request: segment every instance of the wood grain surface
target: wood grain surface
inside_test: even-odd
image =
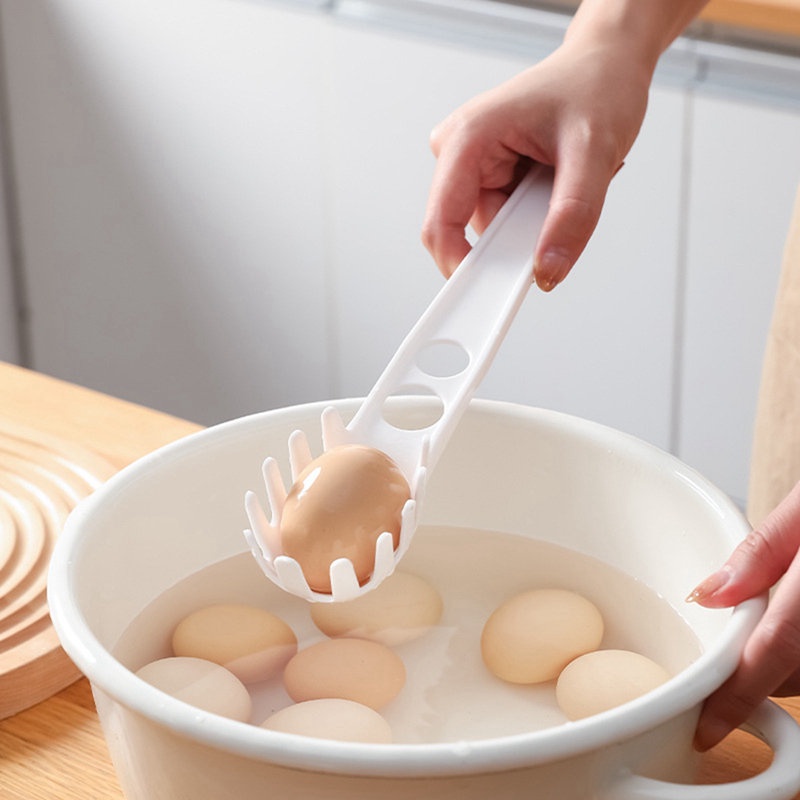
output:
[[[82,678],[38,705],[0,721],[0,799],[5,800],[123,800],[102,734],[87,681]],[[195,424],[0,362],[0,416],[91,449],[119,468],[158,447],[199,429]],[[750,777],[769,765],[770,749],[751,736],[738,731],[702,758],[698,783],[723,783]],[[780,703],[800,720],[800,701],[793,697]]]
[[[734,26],[745,30],[760,31],[800,38],[800,0],[710,0],[700,17],[714,23]]]
[[[71,510],[116,472],[116,467],[90,449],[4,417],[0,410],[0,719],[25,709],[72,683],[80,675],[61,648],[50,621],[46,599],[47,571],[56,541]]]

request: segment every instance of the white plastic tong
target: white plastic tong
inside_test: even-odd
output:
[[[276,460],[269,456],[262,464],[271,516],[269,520],[253,491],[246,494],[245,506],[251,528],[244,532],[254,556],[266,576],[286,591],[314,602],[348,601],[378,586],[389,575],[406,552],[416,530],[428,472],[432,470],[493,359],[532,282],[533,254],[547,210],[552,188],[552,169],[534,165],[414,326],[348,425],[344,425],[336,409],[327,407],[320,418],[324,451],[343,444],[361,444],[381,450],[393,459],[409,482],[411,496],[403,508],[399,544],[395,551],[391,532],[384,532],[377,538],[374,569],[369,579],[360,586],[350,559],[336,559],[330,566],[331,594],[311,590],[297,561],[282,554],[280,531],[281,514],[287,494]],[[418,429],[399,428],[384,416],[387,400],[395,395],[432,394],[441,400],[441,415],[432,423]],[[292,481],[313,458],[304,432],[295,430],[288,440]],[[424,356],[434,349],[450,351],[447,364],[460,363],[456,369],[426,371]]]

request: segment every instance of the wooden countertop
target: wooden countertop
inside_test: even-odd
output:
[[[800,38],[800,0],[710,0],[700,17],[708,22],[754,31]]]
[[[110,761],[86,679],[81,679],[49,699],[0,722],[0,796],[5,800],[122,800],[123,796]],[[0,362],[0,414],[17,422],[89,446],[120,467],[158,447],[199,429],[195,424]],[[754,775],[769,763],[770,753],[764,744],[738,731],[702,759],[701,783],[727,782]],[[794,697],[781,703],[800,720],[800,701]]]
[[[725,34],[736,33],[735,40],[740,41],[749,41],[754,44],[762,43],[788,47],[793,51],[800,46],[800,0],[709,0],[699,16],[699,21],[689,27],[689,33],[696,33],[699,37],[725,40],[731,38]],[[577,8],[580,0],[530,0],[524,4],[535,8],[541,6],[560,9],[572,14]]]

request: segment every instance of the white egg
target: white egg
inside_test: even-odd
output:
[[[252,712],[252,701],[246,688],[240,680],[228,670],[218,664],[202,659],[190,657],[168,657],[149,663],[136,672],[137,676],[151,685],[175,698],[204,711],[244,722],[249,720]]]
[[[267,610],[243,604],[219,604],[202,608],[185,617],[177,626],[172,637],[173,655],[203,658],[226,667],[245,683],[267,680],[280,672],[297,650],[297,638],[288,624]]]
[[[364,705],[350,700],[334,698],[326,698],[301,702],[283,709],[270,716],[261,727],[280,732],[341,741],[381,744],[391,743],[392,738],[391,728],[384,718],[374,710]]]
[[[604,625],[600,612],[590,601],[577,593],[560,589],[538,589],[523,592],[509,599],[494,611],[484,626],[481,639],[481,651],[485,664],[494,675],[508,682],[522,684],[533,684],[555,679],[566,665],[577,656],[596,649],[602,640]]]
[[[339,638],[322,641],[303,649],[288,663],[284,673],[284,684],[290,697],[297,702],[314,699],[333,698],[346,699],[361,703],[377,710],[382,708],[397,696],[405,684],[406,676],[405,667],[399,656],[386,646],[369,640],[349,638]]]
[[[670,678],[670,674],[661,666],[645,656],[626,650],[611,649],[596,651],[580,656],[566,666],[559,676],[556,686],[556,696],[559,706],[569,719],[576,720],[600,713],[635,699],[658,687]]]

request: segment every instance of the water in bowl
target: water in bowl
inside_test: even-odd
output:
[[[535,588],[563,588],[583,594],[601,610],[606,626],[601,647],[627,649],[642,653],[676,674],[698,657],[702,648],[692,629],[668,602],[638,580],[594,558],[548,542],[512,534],[443,526],[422,527],[399,568],[427,579],[442,595],[444,610],[440,623],[417,640],[394,647],[405,663],[408,681],[399,696],[381,712],[390,724],[396,743],[429,743],[500,737],[561,725],[567,720],[556,705],[553,683],[530,686],[508,685],[489,673],[481,659],[480,638],[483,625],[493,610],[514,593]],[[260,606],[283,618],[295,631],[301,648],[325,638],[312,623],[307,602],[284,592],[266,580],[249,553],[241,553],[190,575],[148,605],[123,634],[113,652],[122,663],[134,671],[152,660],[170,655],[170,639],[175,626],[188,613],[213,603],[245,603]],[[279,679],[250,685],[254,706],[252,722],[256,724],[292,702]]]

